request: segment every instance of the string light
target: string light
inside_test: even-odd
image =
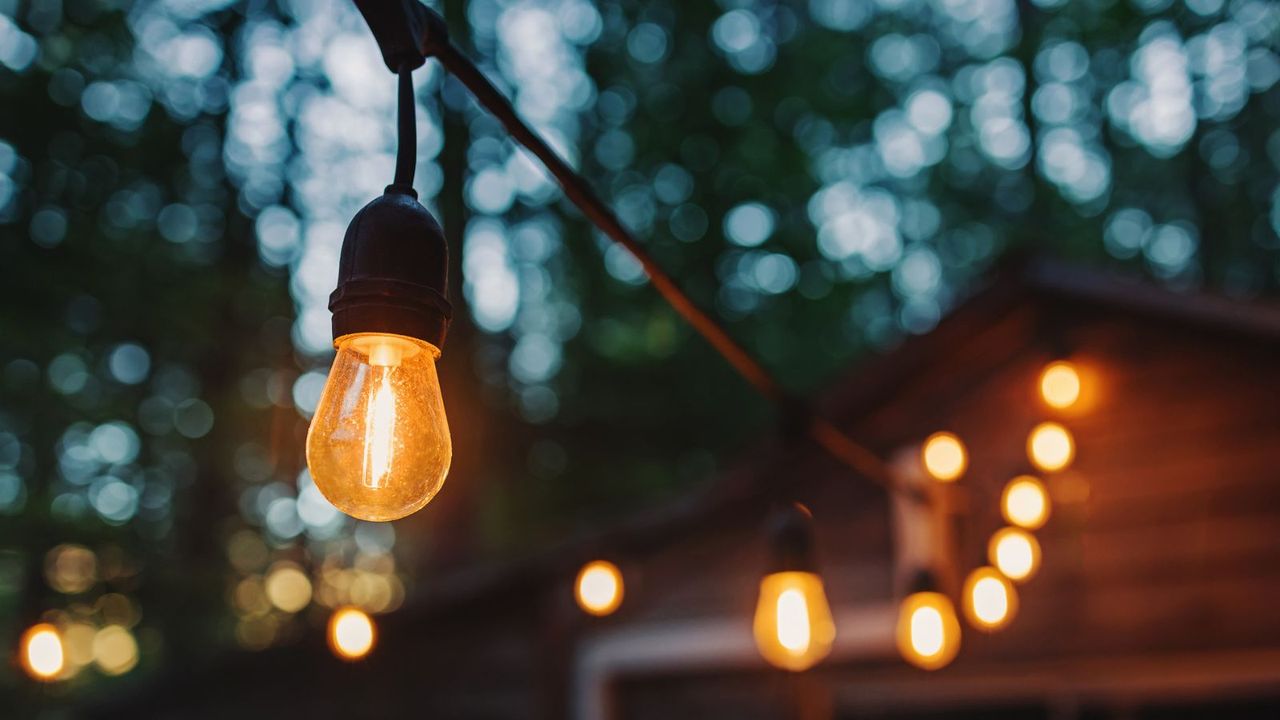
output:
[[[937,432],[927,438],[922,447],[922,462],[927,472],[935,479],[944,482],[952,482],[961,477],[967,468],[968,461],[966,447],[955,434],[948,432]]]
[[[971,625],[982,631],[993,632],[1006,627],[1017,614],[1017,594],[1009,580],[993,567],[983,566],[970,573],[964,584],[963,594],[965,615]]]
[[[614,613],[622,602],[624,589],[622,575],[617,566],[605,560],[595,560],[584,565],[578,573],[575,584],[575,597],[580,608],[591,615],[605,616]]]
[[[1046,366],[1040,375],[1039,388],[1041,397],[1047,405],[1057,409],[1065,409],[1070,407],[1078,401],[1081,393],[1081,382],[1079,374],[1074,364],[1067,361],[1056,361]]]
[[[777,667],[795,672],[806,670],[824,659],[830,652],[835,638],[836,630],[821,578],[817,573],[814,558],[810,511],[802,505],[794,504],[774,513],[770,522],[770,538],[774,557],[773,570],[762,578],[753,626],[753,632],[758,650],[764,659]]]
[[[993,534],[988,545],[988,559],[1001,573],[1014,582],[1026,582],[1038,571],[1041,559],[1041,548],[1035,537],[1030,533],[1020,528],[1006,527]]]
[[[1074,440],[1068,430],[1060,424],[1052,422],[1045,422],[1036,426],[1029,435],[1027,443],[1028,456],[1035,465],[1043,471],[1050,472],[1064,469],[1072,462],[1075,452]]]
[[[901,655],[907,662],[926,670],[936,670],[946,666],[956,657],[961,645],[961,633],[954,606],[945,595],[931,590],[909,594],[900,605],[896,631],[897,646]]]
[[[829,655],[835,636],[835,627],[820,576],[810,572],[787,571],[769,574],[762,579],[753,628],[757,646],[762,656],[774,666],[793,671],[804,671]]]
[[[20,641],[21,655],[21,664],[28,675],[37,680],[48,681],[55,679],[63,670],[65,663],[63,643],[58,629],[50,623],[39,623],[29,628],[23,635]]]
[[[328,641],[332,652],[341,659],[352,661],[362,659],[370,653],[376,642],[376,630],[372,618],[362,610],[352,607],[344,607],[335,611],[330,618],[328,628]]]
[[[1051,511],[1051,505],[1046,488],[1041,481],[1031,475],[1024,475],[1013,478],[1003,489],[1001,501],[1001,509],[1004,519],[1014,525],[1030,530],[1037,530],[1046,523]]]

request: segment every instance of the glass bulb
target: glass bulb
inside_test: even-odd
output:
[[[829,655],[835,636],[835,627],[820,576],[809,572],[785,571],[769,574],[762,579],[754,623],[754,635],[759,652],[770,663],[780,668],[793,671],[804,671]]]
[[[380,334],[356,334],[339,338],[335,359],[310,426],[307,441],[307,461],[313,481],[325,497],[342,512],[364,521],[391,521],[408,515],[424,507],[442,487],[452,459],[451,441],[435,365],[439,350],[427,342],[401,336]]]
[[[575,596],[578,604],[585,612],[597,616],[604,616],[612,613],[621,605],[623,594],[623,581],[621,573],[617,566],[605,560],[597,560],[584,565],[578,574],[575,586]]]
[[[916,592],[903,599],[899,614],[896,635],[899,651],[903,658],[912,664],[926,670],[936,670],[949,664],[956,656],[960,647],[961,633],[954,606],[945,595],[935,592]]]
[[[993,567],[985,566],[972,571],[966,580],[964,586],[964,609],[970,624],[983,631],[992,632],[1006,627],[1016,615],[1018,603],[1016,591],[1008,579]]]

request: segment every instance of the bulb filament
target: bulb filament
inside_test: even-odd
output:
[[[374,489],[383,489],[390,472],[394,454],[394,430],[396,419],[395,395],[391,385],[392,368],[399,363],[399,352],[393,346],[377,346],[370,354],[372,373],[380,378],[378,385],[366,409],[362,481],[365,486]]]
[[[803,653],[810,645],[811,633],[807,604],[804,594],[796,589],[788,589],[781,593],[778,599],[776,612],[778,640],[779,644],[792,653]]]

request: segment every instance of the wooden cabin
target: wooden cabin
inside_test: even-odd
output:
[[[526,563],[422,582],[426,595],[381,621],[381,644],[371,659],[353,666],[332,660],[319,639],[257,654],[247,653],[178,675],[104,712],[143,708],[173,717],[220,717],[237,707],[286,717],[582,718],[586,719],[827,718],[1142,719],[1280,718],[1280,309],[1187,294],[1058,265],[1031,264],[1003,276],[949,315],[935,330],[865,364],[818,400],[828,417],[887,459],[896,479],[920,485],[919,443],[938,429],[955,432],[969,448],[969,470],[925,512],[946,517],[935,549],[903,525],[919,515],[876,484],[858,476],[805,440],[774,441],[755,448],[706,492]],[[988,636],[965,625],[961,653],[948,667],[929,673],[903,663],[893,642],[897,607],[914,564],[932,559],[953,577],[983,562],[987,540],[1003,524],[998,507],[1000,489],[1013,476],[1031,471],[1026,445],[1029,430],[1044,420],[1058,420],[1075,436],[1076,458],[1063,472],[1042,474],[1054,502],[1052,517],[1036,534],[1044,552],[1039,574],[1018,589],[1020,610],[1010,627]],[[755,650],[750,624],[769,550],[762,526],[771,506],[797,500],[813,510],[818,559],[838,631],[828,660],[801,675],[768,667]],[[625,602],[609,617],[589,618],[573,605],[572,584],[578,565],[599,556],[617,562],[625,576]],[[1046,363],[1065,356],[1081,370],[1083,395],[1069,410],[1054,410],[1040,399],[1037,380]]]

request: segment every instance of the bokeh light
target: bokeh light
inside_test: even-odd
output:
[[[909,663],[926,670],[936,670],[949,664],[959,651],[961,642],[961,631],[954,606],[949,598],[938,592],[917,592],[906,597],[900,606],[896,631],[896,640],[900,655]]]
[[[376,631],[372,618],[360,609],[346,606],[335,611],[329,620],[328,631],[329,645],[335,655],[342,659],[355,661],[364,657],[370,653],[376,641]]]
[[[47,623],[40,623],[29,628],[23,635],[20,641],[22,667],[29,675],[38,680],[46,681],[54,679],[64,670],[64,649],[60,633],[54,625]]]
[[[119,675],[129,672],[137,665],[139,658],[138,645],[132,633],[128,628],[118,625],[109,625],[97,631],[93,641],[93,655],[96,666],[104,673],[110,675]]]
[[[1040,376],[1039,388],[1041,396],[1045,403],[1057,409],[1069,408],[1076,403],[1080,396],[1081,390],[1081,382],[1079,374],[1074,364],[1066,361],[1056,361],[1045,367]]]
[[[310,579],[296,564],[281,562],[272,567],[265,579],[265,593],[272,605],[286,613],[294,613],[300,611],[310,603],[312,596],[312,585]]]
[[[1045,485],[1037,478],[1027,475],[1023,475],[1014,478],[1008,482],[1002,492],[1001,501],[1001,512],[1006,521],[1014,525],[1030,530],[1037,530],[1046,523],[1051,511],[1051,502]]]
[[[598,616],[604,616],[614,613],[622,602],[624,589],[622,575],[617,566],[605,560],[595,560],[584,565],[578,573],[575,584],[575,598],[579,606],[587,613]]]
[[[1032,578],[1038,570],[1041,562],[1041,547],[1035,536],[1021,528],[1005,527],[993,534],[988,545],[988,561],[1013,582],[1023,583]]]
[[[973,627],[986,632],[992,632],[1002,629],[1012,622],[1017,613],[1018,602],[1017,593],[1010,581],[994,567],[986,566],[975,569],[969,574],[964,583],[963,594],[963,605],[967,619]]]
[[[1047,472],[1059,471],[1070,465],[1075,455],[1075,443],[1071,434],[1063,425],[1052,422],[1045,422],[1036,426],[1028,436],[1027,449],[1029,459],[1040,469]]]
[[[922,445],[922,462],[927,472],[935,479],[945,482],[954,481],[963,475],[968,465],[967,449],[956,435],[948,432],[938,432],[928,437]]]

